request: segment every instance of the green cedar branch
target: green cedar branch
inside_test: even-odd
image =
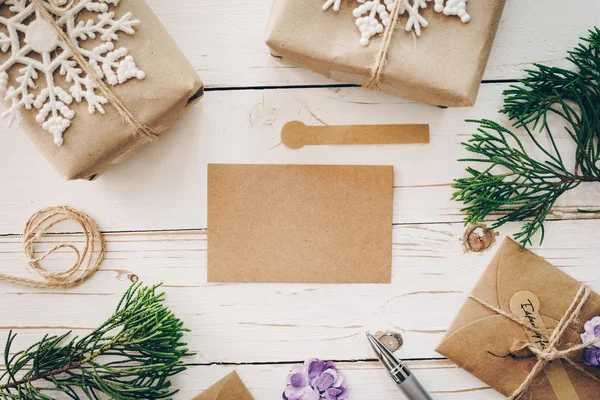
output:
[[[181,340],[186,330],[182,323],[164,304],[164,293],[156,293],[159,286],[145,287],[136,282],[127,290],[112,316],[91,333],[81,338],[75,337],[69,340],[70,332],[59,336],[44,336],[42,340],[11,356],[11,350],[17,334],[10,332],[4,350],[5,372],[0,375],[0,399],[53,400],[59,392],[68,398],[100,400],[102,394],[116,400],[151,399],[167,399],[177,392],[171,388],[170,378],[186,369],[180,358],[192,355]]]
[[[567,59],[574,65],[575,71],[535,64],[535,69],[527,70],[527,77],[505,91],[504,107],[500,111],[509,117],[515,129],[521,129],[528,134],[524,137],[533,143],[533,151],[526,151],[523,142],[513,131],[487,119],[472,121],[479,124],[478,133],[462,145],[475,156],[459,160],[473,165],[466,167],[468,177],[455,179],[453,199],[465,203],[465,224],[477,223],[493,215],[499,215],[490,228],[497,228],[510,221],[524,221],[523,227],[514,237],[524,246],[530,244],[534,235],[541,231],[540,244],[544,238],[544,222],[560,196],[584,182],[600,182],[600,30],[594,27],[575,49],[569,52]],[[576,145],[574,165],[567,166],[557,144],[548,119],[559,117],[564,123],[564,130]]]

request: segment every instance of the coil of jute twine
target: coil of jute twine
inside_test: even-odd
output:
[[[575,369],[589,377],[595,381],[600,383],[600,379],[595,375],[589,372],[579,365],[569,357],[590,346],[600,342],[600,337],[588,342],[573,346],[565,350],[559,350],[558,347],[561,339],[571,324],[579,318],[582,308],[588,299],[591,293],[591,289],[585,285],[582,284],[570,305],[552,333],[548,338],[548,333],[534,328],[524,320],[495,306],[476,296],[470,295],[469,297],[483,306],[537,334],[548,341],[547,349],[541,350],[533,343],[529,342],[525,342],[515,349],[516,351],[527,349],[533,353],[537,360],[534,366],[526,378],[516,390],[507,399],[512,400],[523,399],[536,376],[543,371],[546,366],[552,361],[557,360],[563,360]]]
[[[76,287],[89,279],[98,270],[106,252],[106,244],[98,226],[89,216],[82,212],[67,206],[56,206],[42,209],[32,215],[26,224],[24,231],[23,251],[29,267],[39,275],[44,280],[37,280],[0,274],[0,280],[40,289],[63,289]],[[76,246],[70,243],[60,243],[36,258],[34,247],[37,241],[53,227],[65,221],[75,221],[81,227],[85,240],[83,249],[79,250]],[[60,249],[70,249],[76,254],[77,258],[73,265],[62,271],[48,271],[41,266],[40,262]]]
[[[59,14],[73,8],[81,0],[70,0],[65,5],[59,6],[56,0],[31,0],[37,10],[39,15],[49,22],[56,32],[60,40],[64,45],[72,57],[86,74],[86,75],[92,79],[96,87],[114,108],[121,117],[126,123],[134,128],[134,134],[146,142],[155,141],[158,137],[153,128],[138,120],[128,108],[124,104],[112,91],[102,78],[101,79],[90,66],[84,56],[79,53],[69,37],[58,24],[51,13]],[[4,4],[6,0],[0,0],[0,5]]]

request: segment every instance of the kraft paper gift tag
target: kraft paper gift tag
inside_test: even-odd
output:
[[[235,371],[234,371],[209,388],[201,394],[193,398],[192,400],[254,400],[250,393],[245,386]]]
[[[346,145],[369,144],[375,145],[380,144],[425,144],[430,142],[430,130],[428,124],[401,124],[379,125],[342,125],[308,126],[299,121],[292,121],[285,124],[281,133],[281,139],[284,145],[291,149],[299,149],[307,145]]]
[[[208,165],[208,281],[213,282],[282,282],[305,283],[389,283],[391,279],[393,168],[389,166],[265,165]]]
[[[506,396],[511,395],[524,381],[537,361],[529,350],[510,355],[515,343],[536,342],[525,328],[469,298],[465,303],[448,330],[437,351]],[[506,312],[516,312],[520,308],[515,306],[515,299],[525,294],[534,297],[533,303],[538,308],[530,316],[539,314],[541,318],[540,329],[545,326],[550,334],[563,316],[581,287],[580,283],[528,250],[521,251],[521,246],[510,239],[506,239],[471,294]],[[563,361],[554,360],[534,380],[525,398],[535,400],[591,400],[599,398],[600,384]],[[600,314],[600,296],[593,291],[582,308],[578,323],[568,328],[558,347],[560,351],[574,344],[581,344],[580,334],[583,330],[583,323]],[[594,375],[597,370],[582,364],[582,353],[569,357]]]

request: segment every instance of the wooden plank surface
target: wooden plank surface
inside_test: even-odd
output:
[[[470,118],[492,118],[506,122],[505,117],[497,114],[506,84],[486,84],[482,88],[477,107],[444,110],[379,93],[366,92],[358,88],[331,88],[212,92],[191,112],[185,115],[162,140],[146,147],[93,183],[83,181],[65,182],[52,169],[18,128],[0,128],[0,179],[5,189],[0,192],[1,233],[19,233],[29,214],[48,204],[69,204],[89,212],[105,231],[120,231],[198,229],[206,228],[206,163],[374,164],[395,165],[394,223],[455,222],[462,220],[461,204],[451,201],[452,180],[464,174],[464,166],[455,161],[466,154],[460,142],[468,139],[477,127],[464,121]],[[280,144],[280,128],[289,120],[301,120],[308,124],[431,123],[431,143],[427,145],[350,146],[311,146],[298,150],[290,150]],[[562,198],[552,218],[591,218],[576,212],[577,207],[592,209],[600,207],[600,185],[586,184]],[[566,146],[571,142],[557,123],[558,141]],[[169,194],[177,194],[177,203]]]
[[[193,331],[189,336],[192,347],[199,354],[189,362],[211,363],[262,362],[301,360],[312,355],[338,360],[371,359],[372,352],[363,336],[366,330],[394,329],[403,332],[407,344],[402,355],[411,359],[440,358],[434,349],[459,308],[487,265],[494,252],[464,254],[461,244],[464,229],[461,224],[423,224],[395,226],[393,233],[393,272],[391,285],[211,284],[206,282],[206,232],[135,233],[109,234],[106,260],[97,276],[82,286],[68,291],[42,291],[4,284],[0,288],[0,296],[5,304],[19,304],[19,315],[11,308],[0,309],[0,336],[13,327],[29,337],[39,335],[46,329],[74,329],[78,331],[93,328],[109,314],[130,282],[127,278],[133,274],[149,284],[163,282],[170,304]],[[600,289],[600,277],[594,262],[600,248],[596,220],[558,221],[548,224],[547,240],[542,247],[533,249],[575,278],[585,282],[595,289]],[[0,238],[0,273],[24,274],[19,236]],[[49,267],[64,266],[73,256],[65,252],[55,256]],[[502,230],[500,239],[516,230],[517,224]],[[65,238],[53,237],[48,247]],[[577,242],[564,240],[569,237],[577,238]],[[58,319],[55,310],[60,310]]]
[[[256,399],[279,399],[283,390],[282,382],[292,366],[287,364],[279,365],[266,364],[268,365],[240,366],[192,366],[189,371],[176,378],[175,382],[181,382],[180,386],[184,388],[177,398],[189,400],[235,368]],[[462,400],[466,399],[489,400],[500,400],[504,398],[495,391],[447,361],[441,360],[410,361],[408,365],[423,384],[429,388],[435,400]],[[378,362],[338,363],[350,385],[349,398],[363,400],[402,399],[403,397]]]
[[[183,391],[177,399],[189,399],[188,394],[204,387],[239,365],[257,399],[268,399],[279,390],[275,385],[283,381],[289,365],[264,366],[275,360],[285,364],[316,355],[325,358],[350,362],[343,366],[360,399],[394,394],[383,372],[351,361],[371,359],[372,353],[363,336],[365,330],[391,329],[403,333],[406,344],[401,353],[405,359],[439,359],[440,355],[433,351],[456,312],[493,255],[493,250],[478,254],[464,254],[460,241],[464,227],[456,223],[395,226],[394,230],[393,285],[332,285],[206,284],[206,231],[108,234],[108,253],[102,269],[93,280],[71,291],[44,291],[3,284],[0,293],[3,304],[18,304],[19,313],[15,314],[14,307],[1,307],[0,312],[0,337],[5,337],[11,329],[19,332],[18,349],[48,333],[59,333],[72,329],[76,335],[87,332],[109,315],[134,274],[146,282],[163,282],[169,304],[193,331],[186,338],[197,355],[187,360],[192,366],[189,375],[203,377],[181,385]],[[594,265],[600,244],[596,221],[590,220],[549,222],[547,240],[543,247],[534,250],[575,278],[587,283],[596,290],[600,289],[600,278]],[[435,399],[495,399],[499,396],[476,379],[444,362],[424,362],[418,372],[435,394]],[[19,235],[0,238],[0,273],[23,274]],[[64,266],[71,254],[59,253],[49,262],[48,267]],[[45,246],[51,246],[62,240],[78,242],[78,235],[60,236],[53,236]],[[514,223],[498,239],[515,231]],[[577,237],[576,243],[565,243],[565,237]]]
[[[376,362],[363,336],[365,330],[394,329],[402,332],[407,343],[401,353],[437,400],[500,400],[502,396],[433,351],[436,345],[495,251],[465,255],[460,240],[464,232],[460,204],[450,201],[452,180],[465,170],[455,159],[465,154],[459,143],[474,133],[474,126],[463,122],[468,118],[493,118],[507,123],[497,112],[509,80],[518,78],[531,61],[564,66],[564,54],[598,20],[600,1],[576,0],[565,6],[563,1],[509,0],[486,73],[480,95],[476,107],[442,110],[383,94],[343,87],[316,74],[281,63],[270,56],[263,40],[270,1],[253,0],[209,2],[147,0],[212,90],[194,110],[184,116],[161,141],[145,148],[95,182],[63,182],[19,129],[0,126],[0,273],[25,274],[19,234],[28,215],[45,205],[68,204],[88,211],[107,233],[108,253],[101,270],[90,282],[70,291],[40,291],[2,283],[0,289],[0,339],[12,328],[19,333],[17,348],[50,333],[89,331],[110,314],[134,274],[149,284],[163,282],[169,304],[192,330],[188,342],[197,355],[187,360],[191,369],[174,381],[182,390],[175,399],[189,399],[236,368],[257,400],[278,399],[291,364],[312,356],[338,360],[352,388],[352,399],[399,399],[403,398]],[[206,282],[206,163],[388,164],[395,166],[393,274],[392,285],[334,285],[210,284]],[[600,185],[588,183],[562,199],[549,221],[545,244],[532,249],[575,278],[600,291],[600,275],[596,266],[600,235],[594,215],[576,213],[576,208],[600,208]],[[289,150],[278,143],[281,126],[292,119],[315,125],[330,124],[431,123],[431,144],[424,146],[328,146]],[[67,265],[73,255],[62,251],[47,262],[50,268]],[[502,228],[498,240],[519,230],[516,223]],[[48,240],[81,240],[77,235],[56,235]],[[569,140],[559,131],[560,146],[569,148]]]
[[[198,365],[190,365],[188,370],[173,379],[173,385],[182,389],[174,398],[180,400],[189,400],[203,391],[232,371],[236,370],[251,392],[255,399],[280,399],[284,388],[286,377],[292,367],[292,363],[278,363],[276,364],[242,365]],[[489,400],[500,400],[504,398],[494,390],[446,360],[421,360],[408,362],[409,366],[422,383],[429,387],[435,400],[462,400],[466,399]],[[350,363],[338,362],[338,367],[342,370],[346,379],[351,385],[349,392],[350,398],[363,400],[404,399],[378,361],[360,361]],[[57,397],[61,400],[65,397]]]

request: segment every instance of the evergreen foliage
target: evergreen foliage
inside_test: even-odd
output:
[[[458,160],[474,165],[478,164],[484,167],[467,166],[468,177],[455,180],[453,199],[463,202],[466,206],[463,210],[467,215],[465,220],[467,224],[477,223],[492,215],[499,215],[490,228],[497,228],[510,221],[525,221],[521,231],[514,236],[523,246],[531,243],[532,238],[537,232],[541,232],[540,244],[544,237],[544,222],[559,197],[583,182],[600,182],[600,30],[594,27],[575,49],[569,52],[567,59],[574,65],[575,71],[535,64],[535,69],[528,70],[525,78],[505,91],[504,107],[500,111],[509,117],[515,129],[521,129],[527,133],[526,138],[533,143],[535,151],[527,151],[522,140],[512,131],[488,119],[471,121],[479,124],[478,133],[462,145],[475,157]],[[575,165],[566,165],[547,118],[554,114],[564,121],[564,130],[576,144]]]
[[[59,396],[74,399],[103,399],[110,398],[116,400],[151,399],[169,399],[176,391],[172,390],[170,378],[186,369],[181,362],[182,357],[192,355],[181,341],[186,330],[183,324],[164,304],[164,293],[156,293],[158,286],[144,287],[135,282],[127,291],[118,305],[114,314],[90,334],[80,338],[76,337],[69,340],[70,333],[58,336],[47,336],[25,350],[10,354],[17,335],[10,332],[4,351],[5,372],[0,375],[0,399],[51,400]]]

